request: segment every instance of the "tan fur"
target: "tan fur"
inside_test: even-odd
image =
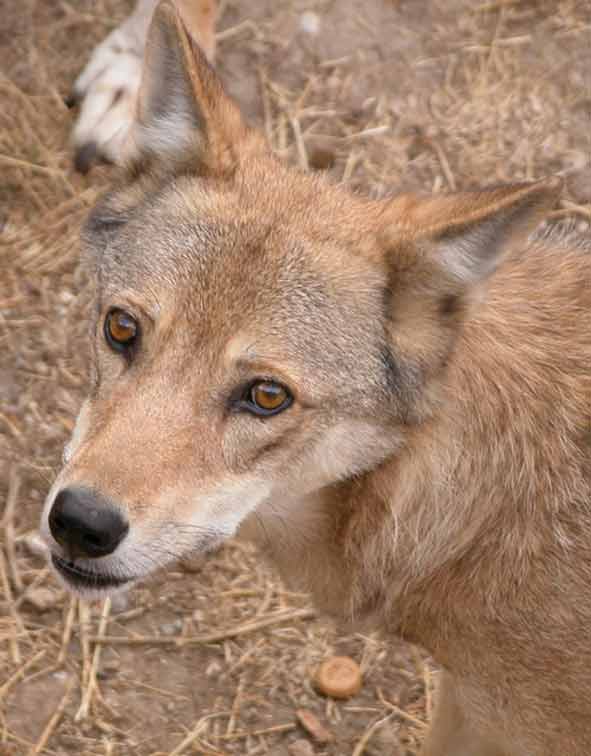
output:
[[[534,230],[560,192],[560,182],[550,181],[433,198],[401,197],[379,203],[348,195],[342,188],[283,166],[244,123],[169,5],[164,2],[156,13],[147,54],[156,86],[162,65],[170,65],[182,95],[178,150],[160,157],[158,122],[149,99],[143,101],[144,148],[124,183],[95,208],[86,230],[87,261],[97,278],[97,315],[93,339],[94,380],[67,461],[47,500],[43,529],[53,553],[61,553],[48,531],[47,516],[58,490],[79,483],[113,500],[129,519],[130,534],[113,555],[81,563],[97,573],[139,577],[192,549],[205,549],[235,532],[258,541],[287,579],[311,592],[319,608],[343,620],[365,624],[425,646],[445,669],[438,712],[424,748],[424,756],[587,756],[591,747],[591,245],[573,235]],[[293,391],[294,403],[284,413],[263,420],[228,408],[235,388],[257,376],[282,381]],[[101,324],[111,305],[130,310],[142,325],[141,347],[129,364],[105,346]],[[164,37],[173,43],[165,63],[158,43]]]

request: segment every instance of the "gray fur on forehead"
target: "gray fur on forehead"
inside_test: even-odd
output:
[[[202,220],[182,220],[145,213],[130,220],[120,232],[106,247],[100,261],[100,268],[103,278],[118,284],[130,285],[139,289],[156,278],[164,284],[175,285],[188,277],[204,275],[207,258],[220,252],[228,233],[216,225]]]
[[[317,242],[302,238],[302,224],[287,221],[285,215],[252,197],[246,197],[238,185],[221,191],[194,177],[184,178],[170,183],[142,200],[137,206],[120,214],[106,243],[91,229],[86,236],[105,284],[138,288],[158,282],[165,286],[187,285],[192,288],[254,288],[253,294],[260,300],[275,297],[306,301],[309,306],[320,306],[327,301],[327,291],[353,293],[355,301],[365,298],[358,281],[337,269],[330,276],[315,262],[322,254]],[[307,215],[310,223],[313,207],[299,207],[298,212]],[[338,239],[333,244],[327,234],[322,243],[340,247]],[[371,284],[369,293],[372,301],[375,293]],[[95,253],[102,241],[102,254]],[[96,214],[100,225],[100,207]]]

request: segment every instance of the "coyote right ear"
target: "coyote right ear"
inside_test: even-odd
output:
[[[193,39],[173,3],[165,0],[156,7],[149,30],[144,57],[142,81],[137,104],[136,120],[133,130],[134,154],[139,155],[139,160],[150,158],[166,164],[194,163],[199,172],[219,174],[231,171],[236,162],[241,143],[250,131],[244,122],[237,106],[225,93],[218,77],[210,65],[205,55]]]
[[[483,280],[498,266],[509,239],[530,233],[559,198],[563,182],[558,177],[532,183],[523,183],[448,195],[436,195],[426,198],[407,196],[393,200],[390,205],[394,234],[410,242],[415,262],[413,270],[423,267],[431,276],[454,283],[458,289],[466,289]],[[406,256],[402,261],[403,266],[410,267]],[[395,268],[397,261],[395,257],[392,262]]]

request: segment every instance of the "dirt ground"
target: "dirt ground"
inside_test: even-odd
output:
[[[249,547],[233,543],[200,565],[186,565],[154,579],[110,605],[82,605],[63,594],[36,553],[32,534],[85,387],[87,284],[77,267],[79,226],[87,209],[115,172],[104,167],[83,178],[73,173],[67,138],[73,117],[62,100],[92,48],[131,8],[127,0],[0,0],[0,501],[4,507],[0,533],[0,754],[76,754],[110,756],[261,754],[284,756],[404,755],[417,753],[432,707],[437,671],[421,652],[398,643],[387,644],[373,636],[342,635],[310,609],[305,596],[290,593]],[[591,220],[591,2],[582,0],[229,0],[222,2],[218,65],[228,88],[278,152],[305,170],[329,170],[335,179],[377,195],[404,189],[444,190],[559,173],[568,178],[568,193],[554,215],[588,225]],[[365,677],[361,693],[344,703],[322,698],[312,687],[312,671],[321,660],[334,653],[349,655],[360,663]],[[328,744],[318,744],[296,720],[300,708],[313,712],[334,736]],[[97,644],[97,634],[112,640]]]

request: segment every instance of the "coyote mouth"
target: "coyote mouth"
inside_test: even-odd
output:
[[[118,588],[130,582],[132,578],[117,577],[111,574],[103,574],[88,570],[74,564],[73,562],[65,560],[52,553],[51,560],[53,565],[64,580],[73,587],[79,589],[93,589],[106,590]]]

